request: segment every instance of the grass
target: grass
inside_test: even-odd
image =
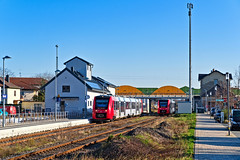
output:
[[[176,141],[179,141],[180,145],[181,143],[184,151],[184,158],[188,159],[192,159],[194,152],[194,148],[195,134],[194,136],[195,131],[196,119],[196,114],[194,113],[191,114],[182,114],[178,117],[173,118],[178,122],[179,127],[180,126],[185,125],[185,127],[187,126],[187,130],[186,128],[184,128],[178,132],[180,132],[180,133],[178,137],[174,139],[176,139]]]

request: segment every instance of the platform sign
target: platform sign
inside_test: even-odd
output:
[[[86,95],[86,99],[89,99],[91,97],[88,95]]]
[[[7,99],[7,94],[3,94],[2,97],[3,99]]]
[[[216,99],[216,101],[220,102],[224,102],[224,99]]]
[[[61,100],[59,93],[56,100],[58,101],[56,102],[58,102],[62,101]]]

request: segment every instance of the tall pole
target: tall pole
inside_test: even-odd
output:
[[[192,91],[191,87],[192,89],[191,84],[191,9],[193,9],[193,4],[191,3],[187,3],[187,7],[189,10],[188,14],[189,18],[189,101],[191,105],[192,108]]]
[[[3,102],[3,116],[2,127],[5,127],[6,121],[6,116],[5,111],[6,113],[5,104],[5,100],[7,97],[7,95],[5,93],[5,59],[9,59],[12,57],[6,56],[4,57],[3,58],[3,92],[2,96]]]
[[[5,65],[4,67],[5,63],[5,58],[3,58],[3,94],[1,95],[5,95]],[[3,102],[3,122],[2,126],[5,127],[5,120],[6,122],[5,117],[6,119],[5,115],[6,117],[5,112],[5,98],[6,97],[2,96]]]
[[[207,110],[207,98],[208,94],[207,96],[207,90],[205,90],[206,94],[205,92],[205,100],[206,112]]]
[[[227,100],[228,114],[228,134],[230,137],[230,113],[229,100],[229,74],[227,71],[226,75],[227,85]]]
[[[56,47],[56,64],[55,79],[55,121],[57,121],[57,109],[58,105],[57,98],[58,94],[57,93],[57,80],[58,66],[58,45],[54,46]]]

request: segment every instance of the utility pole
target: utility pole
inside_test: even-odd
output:
[[[57,93],[57,81],[58,67],[58,45],[55,45],[56,49],[56,64],[55,79],[55,121],[57,121],[57,109],[58,105],[57,98],[58,94]]]
[[[230,136],[230,110],[229,97],[229,79],[230,81],[229,77],[229,73],[227,71],[226,75],[227,87],[227,100],[228,114],[228,136]]]
[[[189,18],[189,101],[191,105],[192,108],[192,94],[191,79],[191,9],[193,9],[193,4],[191,3],[187,3],[187,7],[189,10],[188,14]]]

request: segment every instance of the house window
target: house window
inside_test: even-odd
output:
[[[16,90],[14,90],[14,96],[16,96]]]
[[[218,79],[214,79],[214,85],[217,85],[218,83]]]
[[[70,92],[70,86],[62,86],[62,92]]]

